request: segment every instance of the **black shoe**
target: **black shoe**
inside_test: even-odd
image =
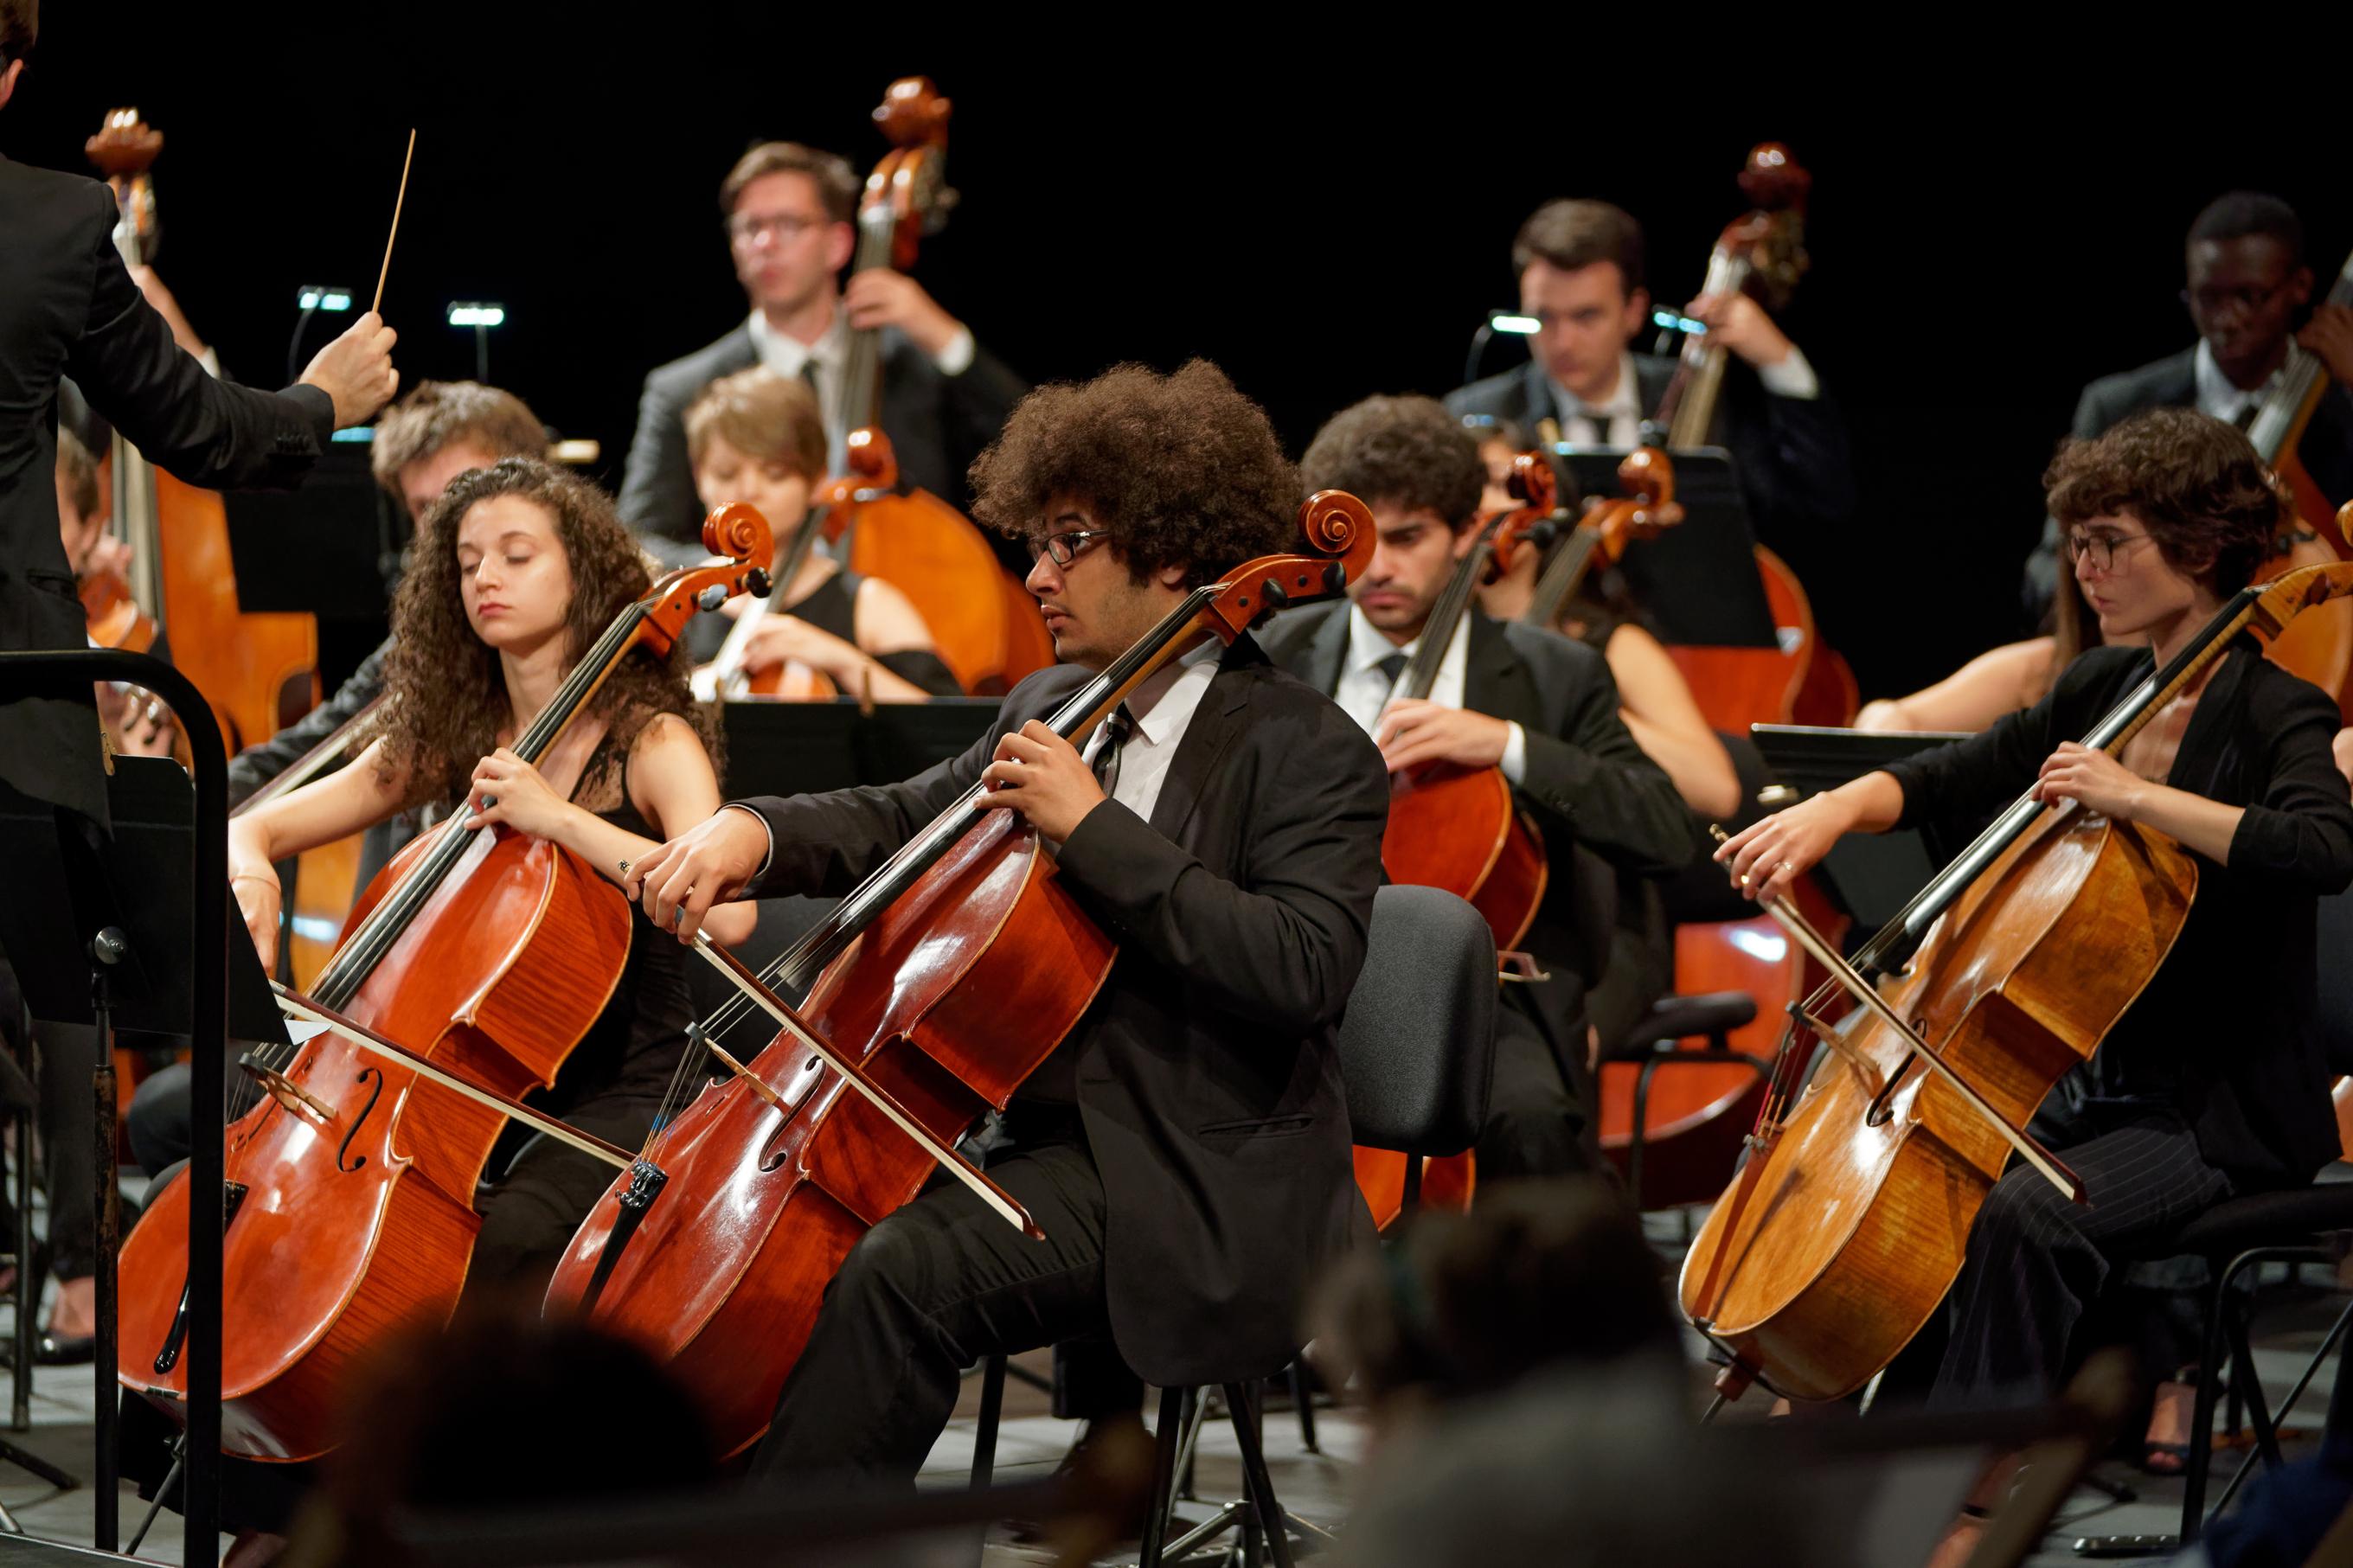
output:
[[[95,1335],[64,1336],[44,1331],[36,1341],[33,1358],[36,1365],[55,1366],[87,1364],[94,1359]]]

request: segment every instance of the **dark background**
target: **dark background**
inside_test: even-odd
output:
[[[2341,128],[2265,92],[2205,107],[2187,68],[2112,65],[2096,79],[2029,62],[1886,56],[1862,81],[1760,67],[1737,35],[1625,55],[1536,39],[1399,37],[1381,48],[1303,40],[1188,58],[1217,24],[1111,8],[1086,25],[1010,11],[996,33],[962,35],[877,9],[847,25],[808,23],[803,7],[676,2],[656,8],[389,5],[355,17],[250,5],[160,6],[49,0],[41,46],[0,122],[0,154],[79,171],[82,142],[110,106],[134,103],[167,138],[157,177],[162,273],[239,380],[280,381],[299,283],[374,287],[407,127],[421,135],[385,304],[406,382],[473,374],[473,336],[441,321],[452,299],[503,302],[491,372],[565,436],[599,439],[616,486],[645,371],[713,339],[744,316],[713,199],[722,173],[750,140],[785,136],[834,148],[866,168],[884,149],[867,115],[894,75],[928,72],[955,101],[949,172],[964,200],[918,275],[997,352],[1034,381],[1086,376],[1116,360],[1215,359],[1269,409],[1294,457],[1326,415],[1369,392],[1451,389],[1483,310],[1515,302],[1507,245],[1526,211],[1556,194],[1617,200],[1649,226],[1653,291],[1675,304],[1695,289],[1715,231],[1744,206],[1733,180],[1752,142],[1783,139],[1816,175],[1808,233],[1814,265],[1786,320],[1852,424],[1865,504],[1842,534],[1788,544],[1828,637],[1851,656],[1867,695],[1910,689],[2011,632],[2019,563],[2040,527],[2038,477],[2085,380],[2187,347],[2180,237],[2203,202],[2235,184],[2276,190],[2303,212],[2324,279],[2353,243]],[[1681,62],[1718,45],[1746,69],[1745,87]]]

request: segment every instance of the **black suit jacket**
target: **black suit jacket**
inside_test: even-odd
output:
[[[1115,801],[1093,809],[1060,849],[1058,875],[1121,946],[1111,977],[1073,1031],[1080,1109],[1108,1200],[1105,1275],[1113,1334],[1128,1365],[1155,1386],[1213,1383],[1273,1373],[1297,1350],[1302,1292],[1338,1252],[1371,1237],[1369,1219],[1354,1183],[1335,1027],[1363,961],[1388,799],[1384,773],[1369,740],[1332,703],[1277,669],[1247,637],[1234,644],[1187,728],[1148,824]],[[1030,675],[1008,694],[995,726],[965,754],[900,784],[753,802],[775,838],[771,864],[754,892],[843,894],[976,783],[1003,732],[1048,714],[1089,678],[1064,665]]]
[[[2192,407],[2196,405],[2195,345],[2189,349],[2133,370],[2098,378],[2083,388],[2070,434],[2080,440],[2096,437],[2132,414],[2152,407]],[[2319,489],[2337,506],[2353,499],[2353,390],[2333,382],[2324,392],[2298,443],[2296,456]],[[2039,622],[2048,609],[2058,582],[2060,531],[2055,519],[2047,517],[2043,536],[2028,562],[2023,597],[2030,622]]]
[[[1029,388],[1020,378],[977,343],[972,363],[958,376],[944,375],[928,355],[896,330],[884,330],[881,344],[881,426],[892,441],[904,482],[962,507],[966,498],[965,471]],[[748,324],[741,324],[719,340],[648,374],[617,505],[625,521],[643,534],[684,544],[700,560],[700,529],[704,513],[694,488],[683,423],[685,412],[710,382],[759,363]]]
[[[53,478],[60,379],[70,375],[90,402],[152,460],[190,483],[213,489],[293,485],[316,458],[332,433],[332,405],[326,393],[302,385],[272,395],[216,381],[174,342],[168,327],[140,293],[111,242],[116,204],[103,184],[0,161],[0,650],[86,647],[86,621],[60,540]],[[0,779],[34,796],[108,821],[95,715],[87,700],[29,699],[0,703]]]
[[[1725,448],[1735,460],[1759,538],[1767,543],[1806,538],[1849,518],[1858,504],[1850,445],[1842,419],[1827,395],[1805,400],[1772,395],[1745,363],[1729,367],[1709,441]],[[1459,387],[1443,400],[1450,413],[1509,419],[1532,435],[1540,420],[1559,417],[1552,386],[1540,363],[1533,360],[1519,368]],[[1641,406],[1645,419],[1655,416],[1677,365],[1672,358],[1634,355]]]
[[[1698,848],[1693,820],[1666,773],[1641,750],[1622,722],[1615,683],[1602,657],[1584,645],[1537,628],[1497,621],[1472,610],[1466,655],[1465,707],[1523,726],[1526,763],[1517,791],[1542,830],[1551,873],[1545,900],[1522,945],[1546,963],[1555,978],[1544,984],[1506,988],[1511,998],[1528,1011],[1566,1071],[1584,1058],[1587,985],[1602,974],[1619,905],[1612,874],[1634,879],[1666,875],[1687,864]],[[1321,692],[1335,692],[1344,671],[1350,621],[1346,602],[1310,605],[1277,616],[1261,634],[1269,657]]]

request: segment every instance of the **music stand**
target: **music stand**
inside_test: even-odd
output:
[[[1633,596],[1652,617],[1663,642],[1694,646],[1772,648],[1778,646],[1777,628],[1756,565],[1754,531],[1736,468],[1722,447],[1699,447],[1672,452],[1675,501],[1683,509],[1683,520],[1652,538],[1630,541],[1618,567]],[[1562,444],[1552,448],[1576,496],[1609,498],[1622,493],[1616,469],[1629,449]]]
[[[1844,835],[1820,861],[1820,876],[1832,900],[1867,931],[1890,923],[1950,856],[1922,829],[1899,829],[1882,834]],[[1805,796],[1830,790],[1921,752],[1966,737],[1962,732],[1897,731],[1883,732],[1825,727],[1752,724],[1750,735],[1778,782]]]
[[[225,743],[211,707],[185,674],[149,655],[85,648],[0,652],[0,701],[39,696],[87,701],[90,681],[111,679],[137,685],[166,701],[190,746],[195,768],[193,807],[178,814],[187,828],[179,836],[192,870],[185,885],[227,887]],[[192,1150],[186,1176],[196,1191],[217,1189],[224,1184],[223,1071],[230,1005],[227,904],[190,899],[176,912],[180,923],[154,947],[151,931],[137,969],[152,980],[167,979],[165,964],[174,964],[192,1001],[181,1016],[192,1037]],[[217,1552],[220,1459],[221,1205],[193,1203],[188,1221],[189,1330],[185,1343],[187,1460],[183,1496],[185,1560],[194,1563]],[[47,813],[53,868],[69,853],[95,858],[98,830],[80,816],[36,804],[36,813]],[[49,913],[75,908],[72,889],[58,891],[26,874],[16,885],[47,890]],[[0,938],[16,954],[20,983],[25,976],[20,919],[0,926]],[[240,1026],[260,1038],[280,1028],[273,1005],[266,1022],[239,1010]],[[100,1378],[113,1364],[109,1318],[101,1314]],[[118,1500],[111,1484],[99,1496],[101,1523],[112,1522]],[[30,899],[0,900],[0,917],[29,911]],[[114,1403],[100,1397],[101,1431],[112,1426]],[[107,1447],[100,1455],[105,1474],[111,1472],[116,1456]],[[245,966],[257,966],[249,944],[239,944]],[[87,973],[90,959],[83,954],[69,973]]]
[[[896,784],[965,751],[987,731],[1002,706],[996,698],[942,698],[921,703],[877,704],[869,713],[852,698],[825,701],[730,700],[722,706],[727,757],[727,787],[733,795],[818,793],[859,785]]]

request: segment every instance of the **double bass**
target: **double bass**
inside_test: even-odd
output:
[[[2294,568],[2344,557],[2348,548],[2341,517],[2296,456],[2302,434],[2331,379],[2317,356],[2291,342],[2286,361],[2246,432],[2260,457],[2273,467],[2294,498],[2295,517],[2291,526],[2313,536],[2306,541],[2284,538],[2280,552],[2258,570],[2258,581]],[[2268,651],[2275,662],[2339,697],[2340,711],[2353,723],[2353,605],[2334,604],[2306,616],[2274,640]],[[2325,296],[2327,303],[2353,309],[2353,257],[2349,257]],[[2337,499],[2353,506],[2353,497]]]
[[[1810,605],[1794,574],[1775,553],[1759,544],[1754,553],[1779,646],[1767,650],[1672,645],[1670,648],[1712,726],[1741,734],[1755,722],[1845,723],[1857,706],[1853,678],[1838,656],[1819,647]],[[1712,250],[1703,291],[1718,296],[1747,291],[1772,307],[1784,304],[1810,262],[1803,245],[1803,218],[1812,177],[1781,143],[1766,142],[1752,149],[1737,183],[1755,207],[1722,230]],[[1708,445],[1728,364],[1727,352],[1707,334],[1687,337],[1656,417],[1669,449],[1684,450]]]
[[[240,609],[222,498],[157,469],[117,430],[111,443],[113,531],[132,547],[129,590],[138,612],[170,638],[173,662],[206,694],[230,752],[266,740],[317,701],[317,623],[308,614],[244,612]],[[158,227],[151,171],[164,141],[132,108],[111,111],[85,151],[116,193],[121,217],[114,238],[127,266],[137,268],[154,249]]]
[[[919,489],[903,489],[892,443],[881,428],[881,333],[871,328],[852,332],[842,402],[830,439],[845,496],[835,527],[847,532],[849,569],[889,582],[904,592],[924,618],[942,660],[968,692],[997,693],[1054,660],[1052,647],[1034,602],[1007,574],[975,526],[945,501]],[[954,198],[944,183],[944,163],[950,104],[925,78],[894,80],[873,117],[894,149],[871,172],[859,208],[852,273],[876,268],[912,268],[923,234],[940,226]]]
[[[1678,1294],[1686,1317],[1729,1358],[1717,1387],[1728,1398],[1757,1381],[1790,1398],[1830,1400],[1852,1391],[1887,1364],[1945,1299],[1959,1271],[1975,1216],[2013,1154],[2080,1203],[2083,1184],[2023,1130],[2046,1094],[2068,1070],[2087,1059],[2152,976],[2179,934],[2197,890],[2197,863],[2169,837],[2066,803],[2045,806],[2029,793],[2006,810],[1848,963],[1780,899],[1767,909],[1835,978],[1795,1012],[1743,1170],[1709,1215],[1685,1260]],[[2304,568],[2235,594],[2189,643],[2102,717],[2084,743],[2114,753],[2249,628],[2275,637],[2301,611],[2353,592],[2353,563]],[[1862,1007],[1845,1027],[1819,1022],[1840,989]],[[1801,1081],[1816,1044],[1830,1047],[1813,1083]]]
[[[631,913],[619,889],[566,848],[498,826],[464,832],[462,812],[406,847],[361,897],[333,958],[301,1004],[345,1026],[293,1047],[265,1047],[241,1059],[243,1109],[227,1129],[221,1432],[224,1452],[268,1461],[313,1458],[332,1446],[334,1399],[354,1359],[395,1324],[448,1317],[457,1303],[480,1225],[472,1194],[515,1100],[548,1084],[601,1012],[628,960]],[[578,661],[512,751],[536,763],[634,648],[667,654],[695,611],[765,584],[773,546],[764,519],[738,504],[711,514],[703,538],[724,563],[673,573],[625,609]],[[118,1381],[175,1417],[185,1401],[187,1204],[199,1200],[183,1176],[156,1196],[124,1242],[121,1256]],[[373,1033],[422,1059],[413,1067],[354,1041]]]
[[[1001,1108],[1082,1015],[1109,973],[1117,947],[1059,883],[1050,854],[1017,814],[984,808],[978,784],[932,821],[759,977],[701,935],[697,948],[783,1029],[735,1078],[659,1116],[638,1166],[592,1209],[558,1267],[546,1299],[549,1311],[576,1312],[645,1346],[699,1397],[723,1453],[746,1450],[765,1433],[786,1378],[807,1341],[825,1287],[864,1231],[913,1198],[937,1165],[966,1180],[1002,1218],[1035,1230],[1016,1205],[944,1149],[991,1108]],[[1132,689],[1209,636],[1229,643],[1275,607],[1336,595],[1372,552],[1371,515],[1354,497],[1325,490],[1301,508],[1304,552],[1256,558],[1198,589],[1052,714],[1050,728],[1077,745]],[[793,1010],[774,993],[805,986],[807,1000]],[[721,1031],[734,1004],[704,1029]]]

